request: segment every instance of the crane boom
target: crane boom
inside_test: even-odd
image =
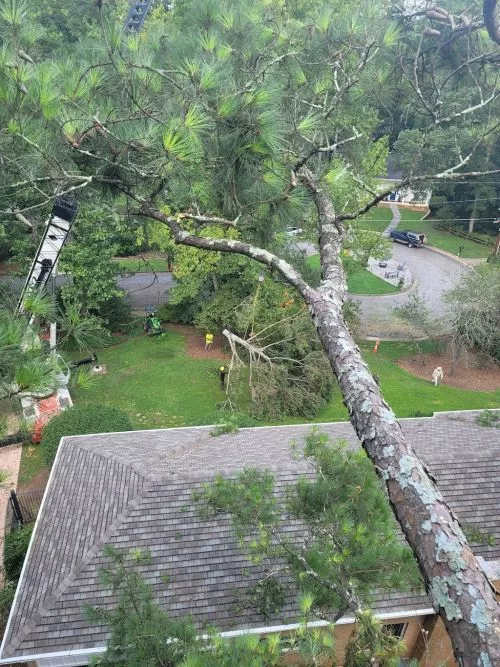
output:
[[[136,32],[140,31],[149,12],[155,0],[136,0],[132,5],[129,11],[125,24],[125,30],[129,32]]]
[[[61,250],[68,236],[77,213],[78,208],[75,202],[59,196],[55,201],[36,254],[33,261],[18,303],[17,314],[21,315],[25,314],[25,306],[27,298],[34,290],[38,291],[46,286],[56,264]]]

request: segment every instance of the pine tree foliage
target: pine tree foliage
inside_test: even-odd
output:
[[[298,482],[285,487],[277,486],[271,472],[247,468],[233,480],[218,476],[214,483],[205,485],[203,492],[195,495],[203,516],[226,513],[230,516],[241,546],[247,550],[250,558],[272,573],[274,564],[283,558],[296,586],[314,600],[311,612],[335,619],[348,611],[355,614],[361,611],[363,605],[370,604],[375,589],[392,589],[419,584],[413,555],[398,539],[387,499],[364,452],[350,452],[344,443],[331,443],[324,434],[314,431],[309,435],[303,454],[296,452],[299,459],[303,456],[308,465],[309,474],[302,476]],[[288,527],[295,527],[295,539],[286,534]]]
[[[303,454],[312,474],[306,474],[296,483],[277,490],[272,473],[247,468],[234,479],[219,477],[195,494],[203,518],[229,513],[241,546],[252,562],[260,567],[265,575],[258,587],[248,591],[247,603],[255,605],[262,612],[262,593],[267,590],[269,608],[276,613],[285,600],[280,591],[285,586],[294,586],[300,617],[298,630],[286,636],[270,635],[263,638],[250,634],[232,639],[221,637],[215,628],[199,630],[188,617],[174,619],[155,600],[153,590],[145,578],[152,561],[149,553],[136,550],[125,553],[108,546],[105,550],[109,565],[101,574],[102,586],[113,595],[114,604],[86,610],[90,622],[106,625],[110,633],[106,653],[95,662],[99,665],[149,666],[176,665],[184,667],[228,667],[235,665],[266,667],[283,664],[283,657],[289,654],[306,666],[336,663],[334,627],[313,628],[308,623],[318,618],[334,620],[347,611],[356,615],[356,627],[348,646],[344,664],[348,667],[395,667],[406,650],[404,643],[389,633],[363,605],[371,600],[374,589],[405,587],[419,583],[412,554],[395,535],[395,527],[386,498],[364,453],[349,451],[343,443],[331,443],[326,436],[314,430],[308,438]],[[168,571],[162,576],[168,585]]]
[[[340,314],[346,290],[340,255],[346,220],[354,220],[378,201],[373,180],[384,167],[376,152],[366,161],[375,141],[388,137],[390,147],[405,130],[416,130],[414,160],[406,166],[410,179],[418,178],[422,156],[447,134],[446,164],[438,166],[438,154],[427,175],[441,182],[489,172],[471,168],[473,155],[480,154],[498,130],[498,48],[484,28],[479,0],[466,5],[450,0],[449,11],[434,7],[413,10],[388,1],[362,0],[354,4],[337,0],[317,3],[245,0],[232,1],[187,0],[138,35],[128,36],[101,12],[102,37],[80,42],[61,58],[46,58],[36,22],[20,21],[15,12],[27,10],[23,0],[3,0],[0,11],[1,52],[0,63],[0,156],[7,168],[0,173],[0,211],[10,219],[20,214],[31,216],[48,211],[57,192],[128,198],[133,214],[166,224],[179,243],[204,249],[240,253],[269,266],[297,289],[308,304],[331,366],[340,382],[354,427],[386,485],[394,510],[418,558],[427,586],[451,636],[457,659],[484,663],[500,659],[497,604],[483,572],[455,519],[408,443],[373,380]],[[284,224],[301,226],[320,245],[324,276],[319,288],[313,288],[279,255],[270,254],[271,240]],[[461,573],[472,586],[457,585],[453,557],[442,566],[448,575],[444,605],[441,580],[434,571],[443,538],[464,555]],[[220,220],[223,215],[224,239],[210,239],[183,227],[189,219],[197,232]],[[472,588],[485,606],[488,623],[474,623]],[[458,607],[460,616],[446,612]],[[171,215],[160,212],[166,204]]]

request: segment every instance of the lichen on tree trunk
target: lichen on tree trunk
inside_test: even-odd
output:
[[[317,290],[309,290],[305,295],[314,323],[338,382],[355,431],[363,447],[385,485],[395,515],[419,564],[427,590],[450,635],[458,664],[462,667],[492,667],[500,663],[500,608],[494,590],[469,546],[457,520],[444,500],[431,475],[407,441],[396,417],[385,401],[343,318],[342,307],[347,288],[340,255],[343,231],[340,220],[336,217],[331,198],[319,187],[313,174],[304,167],[301,171],[301,179],[312,195],[318,212],[319,238],[322,272],[322,280]]]
[[[367,454],[386,487],[393,510],[417,559],[428,591],[449,632],[459,665],[466,667],[486,667],[500,664],[500,632],[499,607],[492,588],[470,548],[458,522],[444,500],[425,467],[406,440],[401,428],[392,411],[387,405],[341,315],[341,304],[324,283],[311,298],[309,305],[315,325],[341,389],[354,428]]]
[[[444,622],[452,642],[456,659],[460,667],[492,667],[500,664],[500,607],[496,600],[494,590],[469,546],[457,520],[443,499],[428,471],[407,442],[400,425],[379,390],[343,318],[342,306],[346,293],[346,281],[340,256],[343,232],[341,218],[336,216],[331,198],[319,188],[313,175],[307,168],[301,168],[301,179],[312,195],[318,212],[318,227],[322,274],[320,286],[316,289],[311,288],[298,271],[284,260],[266,250],[241,241],[200,237],[184,231],[178,221],[144,203],[137,213],[168,225],[177,243],[206,250],[242,254],[278,271],[301,295],[308,306],[314,323],[342,392],[355,431],[379,476],[383,480],[395,515],[419,564],[426,588]]]

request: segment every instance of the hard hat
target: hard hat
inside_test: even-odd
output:
[[[224,371],[225,369],[224,365],[223,367],[222,365],[220,368],[220,371]]]

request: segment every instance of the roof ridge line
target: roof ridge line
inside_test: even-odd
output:
[[[35,628],[38,623],[48,614],[52,605],[56,603],[85,567],[98,553],[103,547],[111,535],[136,508],[157,482],[153,480],[148,479],[142,488],[123,508],[118,514],[115,519],[93,545],[79,560],[54,591],[35,612],[33,612],[30,619],[19,630],[11,640],[8,647],[6,646],[4,650],[7,655],[12,655]]]
[[[100,450],[94,449],[94,443],[83,443],[80,447],[106,460],[111,460],[129,468],[148,481],[159,478],[157,474],[150,471],[149,467],[137,463],[137,459],[130,457],[121,457],[115,452],[113,452],[108,449]],[[180,443],[171,447],[168,451],[168,459],[190,450],[194,446],[202,445],[206,440],[194,436],[192,441]],[[159,454],[150,458],[148,462],[153,465],[164,460],[165,456]],[[173,429],[154,429],[157,431],[168,431]],[[139,434],[145,431],[138,431]],[[103,436],[108,434],[99,434]]]

